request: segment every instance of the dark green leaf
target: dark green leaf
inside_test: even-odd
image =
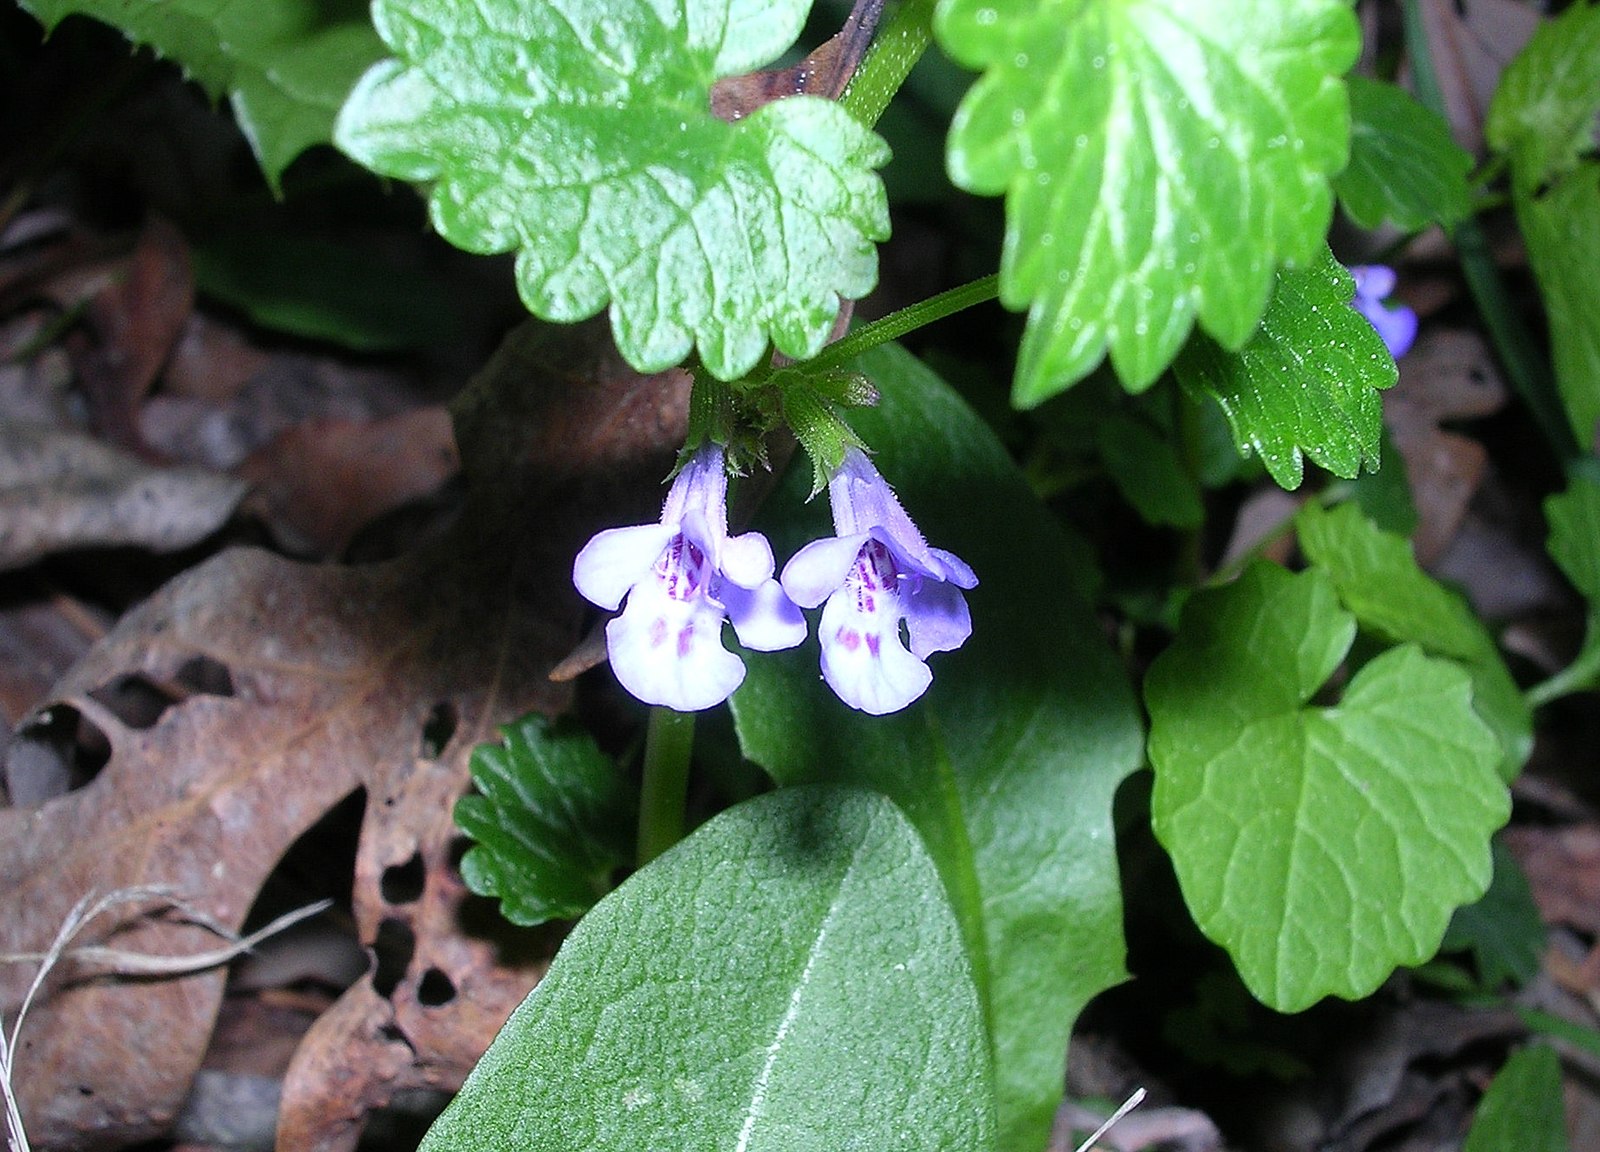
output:
[[[1471,950],[1481,986],[1494,990],[1509,982],[1519,988],[1528,984],[1538,975],[1548,936],[1527,880],[1515,858],[1497,839],[1493,846],[1494,878],[1481,901],[1458,908],[1446,933],[1441,951]]]
[[[992,1084],[981,1012],[957,922],[918,834],[888,800],[862,791],[836,788],[784,789],[726,811],[632,878],[593,909],[570,935],[543,981],[516,1012],[422,1144],[423,1152],[658,1152],[673,1149],[912,1152],[987,1152],[994,1147]]]
[[[1375,229],[1386,221],[1412,232],[1432,223],[1448,225],[1464,218],[1472,211],[1467,177],[1473,157],[1453,141],[1447,122],[1397,86],[1360,77],[1349,78],[1352,124],[1350,164],[1334,181],[1334,188],[1352,219],[1365,228]]]
[[[1333,212],[1329,178],[1347,164],[1349,107],[1339,76],[1355,61],[1360,45],[1358,24],[1345,0],[1134,0],[1122,3],[1037,4],[994,0],[941,0],[934,21],[939,43],[959,62],[984,72],[961,104],[949,137],[948,162],[954,182],[971,191],[1007,197],[1007,233],[1001,264],[1002,302],[1029,315],[1013,393],[1018,404],[1035,405],[1086,375],[1107,352],[1123,384],[1136,391],[1151,384],[1177,353],[1195,320],[1224,347],[1238,348],[1248,339],[1265,309],[1278,265],[1314,263]]]
[[[1122,494],[1148,523],[1195,529],[1204,521],[1204,508],[1196,481],[1185,472],[1172,442],[1141,421],[1130,417],[1114,416],[1101,422],[1098,429],[1098,447],[1103,462]]]
[[[745,752],[783,782],[824,778],[866,785],[892,796],[923,834],[962,922],[994,1040],[1002,1147],[1019,1152],[1043,1147],[1061,1091],[1064,1057],[1072,1021],[1091,997],[1124,976],[1120,894],[1111,818],[1112,793],[1140,760],[1140,723],[1127,684],[1075,588],[1073,553],[989,429],[931,372],[897,347],[884,347],[855,362],[882,392],[880,406],[851,416],[876,453],[875,461],[931,542],[971,562],[982,583],[968,595],[975,631],[963,648],[931,658],[936,680],[925,698],[901,714],[875,719],[851,712],[819,680],[816,645],[750,662],[748,679],[732,701]],[[800,505],[809,484],[803,469],[792,469],[781,491],[767,502],[767,528],[780,555],[827,531],[825,509]]]
[[[1552,1048],[1537,1043],[1515,1053],[1500,1070],[1482,1099],[1462,1152],[1568,1152],[1570,1147],[1565,1129],[1565,1112],[1560,1061]]]
[[[1315,268],[1279,273],[1276,291],[1256,335],[1236,353],[1201,334],[1192,339],[1174,364],[1182,384],[1214,398],[1223,409],[1241,452],[1257,451],[1273,479],[1285,489],[1297,488],[1303,477],[1302,453],[1337,475],[1354,479],[1363,465],[1378,466],[1382,424],[1379,390],[1389,387],[1399,378],[1394,362],[1372,326],[1348,305],[1353,295],[1353,280],[1325,248]]]
[[[609,889],[612,872],[628,859],[634,796],[615,765],[600,751],[588,733],[574,723],[553,723],[533,714],[502,730],[502,744],[479,744],[471,756],[471,772],[477,791],[457,801],[455,823],[477,843],[461,860],[461,875],[473,893],[501,899],[502,914],[514,924],[529,926],[555,919],[577,919]]]
[[[838,314],[840,297],[858,298],[876,283],[876,242],[888,236],[887,198],[874,169],[889,159],[885,144],[835,103],[806,95],[772,102],[732,125],[711,115],[708,95],[713,81],[767,64],[796,38],[808,7],[804,0],[759,4],[720,0],[661,7],[634,0],[478,0],[376,0],[373,20],[398,59],[383,61],[364,76],[340,117],[338,146],[376,172],[433,185],[430,202],[433,224],[450,243],[475,252],[518,251],[517,278],[525,305],[543,319],[574,323],[608,306],[619,350],[640,371],[661,371],[696,350],[705,367],[723,380],[737,378],[761,361],[771,341],[788,356],[805,359],[820,350]]]
[[[1510,154],[1518,183],[1533,188],[1574,169],[1583,155],[1595,149],[1595,121],[1600,112],[1600,6],[1578,0],[1559,18],[1544,23],[1507,69],[1495,93],[1485,125],[1486,138],[1494,149]]]
[[[1572,482],[1566,492],[1545,501],[1544,510],[1550,531],[1548,551],[1576,589],[1592,602],[1600,603],[1600,481],[1587,477],[1578,477]]]
[[[1473,679],[1473,707],[1494,732],[1501,748],[1500,772],[1508,782],[1519,774],[1532,747],[1532,716],[1528,706],[1499,653],[1496,642],[1462,597],[1433,579],[1418,568],[1409,541],[1379,529],[1350,504],[1328,512],[1309,502],[1296,519],[1299,539],[1306,556],[1331,578],[1345,608],[1353,613],[1362,626],[1391,643],[1413,642],[1431,654],[1460,662]]]
[[[1249,989],[1279,1011],[1300,1011],[1327,994],[1356,999],[1370,994],[1396,966],[1417,964],[1435,954],[1454,907],[1482,896],[1491,878],[1490,836],[1509,816],[1509,795],[1495,771],[1499,746],[1471,707],[1471,683],[1460,668],[1409,645],[1387,651],[1357,671],[1335,706],[1309,705],[1345,657],[1355,633],[1355,620],[1338,607],[1332,582],[1317,568],[1295,576],[1271,564],[1256,563],[1232,585],[1198,592],[1186,604],[1175,643],[1153,663],[1145,684],[1151,723],[1149,755],[1156,774],[1151,811],[1156,834],[1172,857],[1185,899],[1201,930],[1228,950]]]
[[[381,46],[360,0],[259,0],[248,5],[219,0],[22,0],[22,6],[51,28],[68,15],[84,14],[114,25],[131,40],[175,61],[215,98],[226,94],[270,185],[276,190],[283,171],[305,148],[330,142],[336,114],[361,73],[381,55]]]

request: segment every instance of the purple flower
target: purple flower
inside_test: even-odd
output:
[[[975,587],[978,579],[967,564],[949,552],[928,546],[884,479],[860,450],[848,447],[843,463],[828,485],[837,536],[807,544],[785,565],[780,582],[792,601],[808,609],[826,600],[819,628],[822,676],[844,703],[875,716],[897,711],[918,698],[931,683],[932,673],[924,660],[931,652],[957,649],[971,633],[971,619],[961,590]]]
[[[1384,302],[1393,293],[1397,280],[1396,273],[1386,265],[1351,266],[1349,270],[1355,281],[1355,295],[1350,304],[1371,323],[1385,343],[1392,356],[1398,359],[1411,348],[1418,330],[1418,318],[1413,310],[1402,305],[1390,306]]]
[[[643,702],[689,712],[709,708],[725,700],[746,676],[742,660],[722,646],[722,624],[730,617],[741,644],[753,650],[772,651],[797,645],[806,635],[805,619],[774,578],[772,549],[760,533],[728,536],[724,455],[720,446],[709,444],[698,449],[672,483],[659,524],[610,529],[594,535],[574,560],[573,581],[580,593],[602,608],[615,609],[626,598],[625,610],[606,626],[607,646],[613,672],[626,689]]]

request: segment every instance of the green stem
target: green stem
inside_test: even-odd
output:
[[[895,13],[890,22],[875,39],[871,48],[840,98],[840,104],[860,122],[869,127],[874,126],[932,40],[931,22],[936,0],[907,0]]]
[[[1530,709],[1536,709],[1560,697],[1595,688],[1600,681],[1600,643],[1595,639],[1600,633],[1600,619],[1591,616],[1588,638],[1578,656],[1568,667],[1526,690],[1524,697]]]
[[[793,367],[810,375],[843,365],[868,350],[973,306],[995,298],[998,294],[998,274],[991,275],[950,289],[926,300],[913,304],[854,330],[826,348],[815,357]]]
[[[688,776],[694,733],[695,715],[661,707],[652,707],[649,717],[644,755],[637,843],[637,865],[642,867],[681,840],[684,834]]]
[[[1579,450],[1547,360],[1514,304],[1494,264],[1488,241],[1476,220],[1467,219],[1450,230],[1470,290],[1489,331],[1490,338],[1518,396],[1527,407],[1562,466],[1567,468]],[[1417,95],[1422,102],[1441,116],[1445,115],[1444,101],[1434,70],[1419,0],[1404,0],[1405,35]]]

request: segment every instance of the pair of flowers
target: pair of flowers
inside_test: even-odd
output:
[[[926,656],[960,647],[972,630],[963,591],[978,583],[970,567],[949,552],[928,545],[876,468],[859,449],[849,448],[829,487],[836,536],[807,543],[776,577],[771,546],[759,532],[728,535],[725,460],[721,446],[706,443],[693,454],[671,485],[659,524],[609,529],[594,536],[574,560],[573,583],[586,598],[606,610],[627,604],[606,628],[610,664],[625,689],[646,703],[695,712],[726,700],[745,678],[744,662],[721,643],[724,620],[730,620],[743,647],[771,652],[799,645],[808,631],[801,610],[824,604],[819,626],[822,677],[846,704],[873,715],[897,711],[921,696],[933,679]]]

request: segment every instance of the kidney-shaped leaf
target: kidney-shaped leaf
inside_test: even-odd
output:
[[[1234,585],[1199,593],[1186,604],[1177,639],[1152,665],[1145,685],[1152,722],[1149,753],[1156,773],[1151,809],[1156,834],[1172,857],[1186,902],[1203,932],[1229,950],[1246,984],[1260,1000],[1281,1011],[1299,1011],[1329,993],[1355,999],[1369,994],[1396,966],[1420,963],[1436,952],[1454,908],[1482,896],[1492,876],[1490,836],[1509,816],[1509,793],[1495,771],[1501,753],[1493,734],[1472,710],[1472,685],[1464,669],[1407,645],[1391,649],[1359,669],[1333,707],[1309,704],[1348,653],[1356,622],[1338,606],[1332,582],[1316,569],[1296,575],[1264,562],[1250,567]]]
[[[947,157],[954,182],[973,192],[1007,195],[1001,298],[1009,307],[1030,309],[1015,381],[1018,403],[1038,403],[1088,373],[1107,351],[1124,384],[1139,390],[1152,383],[1176,353],[1195,320],[1226,347],[1237,348],[1249,337],[1265,308],[1277,265],[1313,259],[1333,213],[1329,177],[1346,165],[1349,107],[1340,77],[1359,50],[1359,29],[1346,0],[1125,0],[1117,3],[1016,0],[941,0],[934,22],[939,42],[959,63],[986,71],[964,99],[951,128]]]
[[[995,1142],[989,1060],[979,1006],[958,925],[933,864],[914,829],[887,799],[860,790],[806,786],[772,793],[725,812],[600,902],[570,935],[543,981],[515,1013],[423,1144],[424,1152],[660,1151],[664,1149],[905,1150],[984,1152]]]
[[[517,278],[525,304],[540,318],[567,323],[594,315],[610,302],[613,333],[625,358],[643,372],[673,367],[694,348],[711,373],[730,380],[754,367],[771,341],[788,356],[807,359],[821,349],[844,298],[863,296],[876,283],[876,242],[888,235],[887,201],[875,169],[889,159],[886,145],[834,102],[804,96],[772,102],[732,125],[712,116],[708,96],[714,80],[764,65],[793,41],[807,12],[804,0],[758,5],[727,0],[684,0],[679,5],[610,0],[376,0],[373,19],[396,56],[367,72],[341,114],[335,140],[351,157],[383,174],[434,184],[430,202],[433,224],[451,243],[476,252],[518,251]]]

